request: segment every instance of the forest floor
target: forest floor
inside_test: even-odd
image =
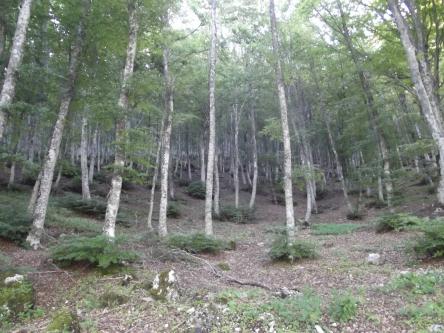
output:
[[[302,230],[297,237],[315,243],[319,258],[291,263],[273,263],[267,253],[277,230],[285,224],[284,206],[274,204],[264,188],[258,193],[254,224],[242,224],[214,221],[214,231],[217,238],[236,241],[236,249],[213,255],[184,255],[159,245],[159,241],[147,233],[144,221],[147,209],[148,191],[136,185],[123,193],[122,207],[132,213],[133,221],[130,227],[119,226],[117,234],[126,236],[127,247],[139,253],[141,259],[124,270],[105,275],[84,264],[61,269],[50,260],[48,250],[31,251],[4,240],[0,240],[0,253],[9,260],[10,265],[27,273],[36,291],[38,314],[11,325],[7,331],[16,332],[44,332],[54,313],[61,307],[75,308],[81,320],[82,332],[200,332],[191,326],[200,321],[201,332],[314,332],[316,323],[326,332],[429,332],[433,324],[444,324],[444,272],[440,261],[419,261],[406,250],[418,234],[414,232],[374,233],[374,219],[386,210],[369,208],[361,221],[348,221],[341,193],[332,190],[319,203],[320,213],[312,216],[312,225],[347,224],[343,232],[336,235],[324,234],[312,228]],[[181,218],[168,220],[169,233],[202,232],[204,201],[191,198],[181,188],[177,188],[177,199],[180,205]],[[176,302],[154,301],[142,286],[153,278],[156,273],[172,269],[175,271],[179,282],[180,296]],[[411,186],[404,195],[404,201],[396,207],[397,211],[409,212],[421,216],[430,216],[436,211],[433,205],[434,195],[427,193],[426,186]],[[74,213],[51,205],[48,214],[61,220],[78,218],[100,228],[102,221],[78,216]],[[61,234],[82,233],[81,226],[72,231],[72,224],[65,224],[49,223],[47,230],[50,239],[58,239]],[[120,305],[102,307],[97,300],[110,289],[129,297]],[[4,190],[0,192],[0,200],[6,199],[26,202],[30,192],[12,192]],[[296,197],[296,217],[302,217],[305,211],[305,200],[300,192]],[[333,319],[339,301],[343,301],[339,312],[351,312],[349,322]],[[379,253],[384,261],[379,265],[371,265],[365,262],[369,253]],[[295,297],[281,298],[268,289],[275,290],[287,289],[296,291]],[[227,187],[222,190],[221,203],[233,203],[232,192]],[[120,286],[124,274],[132,274],[135,279],[127,286]],[[249,192],[241,191],[241,202],[248,203]],[[441,282],[432,284],[432,290],[424,289],[431,280]],[[225,271],[217,269],[223,275],[215,273],[214,267],[223,267]],[[253,287],[254,283],[268,288]]]

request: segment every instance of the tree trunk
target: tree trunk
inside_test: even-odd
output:
[[[74,91],[78,64],[83,45],[84,35],[84,20],[89,10],[90,4],[88,0],[82,1],[82,15],[77,29],[74,44],[71,53],[65,91],[62,94],[59,111],[43,166],[39,189],[33,216],[33,224],[26,240],[31,247],[35,249],[39,248],[42,234],[43,234],[48,202],[53,179],[55,165],[58,158],[66,117],[68,113],[71,101],[74,95]]]
[[[152,179],[152,183],[150,195],[149,210],[147,220],[147,226],[149,231],[153,231],[152,220],[153,210],[154,206],[155,192],[157,181],[159,171],[160,157],[162,147],[163,129],[164,125],[164,121],[162,121],[161,129],[157,147],[155,164],[154,171]]]
[[[16,163],[15,158],[12,162],[10,170],[10,175],[8,183],[8,188],[11,188],[13,185],[15,181],[15,179]]]
[[[205,171],[205,143],[204,145],[205,140],[205,136],[203,134],[202,136],[202,140],[200,144],[200,160],[201,158],[200,167],[200,174],[201,182],[204,183],[205,181],[206,172]]]
[[[17,22],[8,64],[0,96],[0,140],[2,140],[6,124],[6,115],[4,109],[13,101],[15,94],[15,90],[16,80],[15,75],[22,62],[27,30],[31,12],[32,0],[22,0]]]
[[[440,204],[444,204],[444,126],[441,111],[433,87],[433,81],[430,71],[424,58],[425,54],[421,48],[415,47],[407,23],[401,14],[398,4],[396,0],[388,0],[389,7],[393,15],[394,20],[397,26],[406,55],[407,60],[410,70],[412,79],[421,108],[434,140],[438,148],[440,156],[439,165],[440,163],[440,178],[437,193],[437,199]]]
[[[87,119],[85,114],[82,118],[81,133],[81,143],[80,147],[81,163],[81,178],[82,194],[82,198],[86,200],[90,200],[91,196],[89,186],[88,163],[88,149],[87,126]]]
[[[113,174],[111,188],[108,197],[107,207],[105,217],[105,222],[103,228],[103,233],[110,238],[115,238],[115,224],[119,208],[122,183],[122,178],[121,173],[125,163],[123,145],[125,138],[126,121],[127,119],[126,115],[129,105],[128,97],[129,93],[129,82],[133,74],[137,45],[137,34],[138,30],[137,11],[137,1],[132,1],[128,4],[129,26],[129,36],[121,89],[118,103],[121,113],[116,123],[116,138],[115,157],[114,164],[115,168]]]
[[[173,82],[169,70],[169,49],[165,48],[163,51],[163,66],[165,86],[165,121],[162,139],[162,151],[163,149],[160,171],[161,175],[160,186],[160,190],[159,223],[158,232],[160,237],[166,237],[168,233],[167,228],[167,217],[168,195],[168,182],[169,174],[170,152],[170,144],[172,128],[172,118],[174,109],[173,96]]]
[[[258,170],[258,155],[256,137],[256,121],[254,105],[251,109],[250,119],[251,121],[252,140],[253,158],[253,171],[252,190],[249,204],[249,208],[252,209],[254,208],[255,204],[257,188]]]
[[[214,167],[214,162],[216,134],[216,126],[215,115],[216,111],[215,100],[216,70],[217,49],[216,51],[217,40],[216,4],[216,0],[211,0],[211,43],[209,55],[209,138],[207,162],[206,189],[205,208],[205,234],[209,236],[213,235],[212,215],[213,189]]]
[[[215,167],[214,165],[215,171],[215,175],[214,173],[215,181],[214,200],[214,212],[218,217],[220,214],[220,191],[219,172],[218,159],[218,155],[216,152],[215,157]]]
[[[291,147],[288,120],[288,116],[286,96],[280,58],[277,28],[275,12],[274,0],[270,0],[270,24],[272,39],[272,44],[274,56],[274,63],[276,75],[276,82],[278,93],[280,108],[282,126],[284,150],[284,190],[285,194],[286,216],[287,235],[288,243],[291,244],[295,241],[295,234],[298,228],[295,224],[293,201],[292,178],[292,166]]]
[[[89,183],[91,184],[93,183],[94,175],[95,163],[97,156],[97,142],[98,130],[98,126],[96,126],[93,135],[91,147],[91,151],[90,160],[88,177]]]
[[[27,208],[27,212],[30,217],[33,217],[38,194],[39,192],[40,184],[42,175],[42,171],[40,170],[36,181],[32,191],[29,203]]]
[[[238,208],[239,206],[239,151],[239,145],[238,141],[239,133],[239,114],[238,105],[234,105],[233,107],[234,119],[234,173],[233,177],[235,193],[235,207]]]

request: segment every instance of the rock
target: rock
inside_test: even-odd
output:
[[[131,283],[130,282],[134,280],[134,277],[131,275],[127,274],[126,273],[122,279],[121,284],[123,286],[127,286]]]
[[[300,292],[298,290],[294,289],[290,289],[286,287],[282,287],[284,288],[281,288],[273,294],[278,297],[285,298],[296,295],[300,294]]]
[[[434,324],[430,326],[428,330],[431,333],[437,333],[442,332],[440,333],[444,332],[444,325],[440,324]]]
[[[16,283],[22,283],[24,280],[24,276],[19,274],[15,274],[14,276],[8,277],[5,278],[4,283],[7,286]]]
[[[158,300],[175,301],[179,296],[177,279],[174,270],[170,270],[157,274],[153,282],[152,288],[150,289],[150,293],[152,297]]]
[[[381,265],[383,261],[382,260],[381,255],[377,253],[370,253],[367,258],[367,263],[373,265]]]
[[[315,328],[314,326],[316,333],[325,333],[325,332],[322,328],[321,326],[317,325],[315,325]]]

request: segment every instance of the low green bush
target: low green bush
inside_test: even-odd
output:
[[[9,320],[17,318],[21,314],[27,311],[33,307],[35,302],[35,292],[32,285],[26,278],[23,282],[18,282],[8,285],[3,285],[2,280],[0,283],[2,284],[0,288],[0,322]]]
[[[251,222],[254,218],[254,211],[248,207],[240,207],[236,208],[235,206],[222,206],[219,215],[215,216],[218,220],[223,221],[227,221],[236,223],[241,224],[246,224]]]
[[[427,224],[423,225],[421,229],[424,233],[423,237],[419,239],[413,247],[413,250],[420,256],[434,258],[444,258],[444,220],[440,219],[436,219],[438,220],[431,221]]]
[[[200,181],[194,181],[188,185],[186,191],[188,195],[194,198],[199,199],[205,199],[206,193],[206,187],[204,183]]]
[[[404,290],[412,294],[418,295],[435,294],[439,287],[444,285],[444,276],[442,273],[430,271],[431,272],[417,273],[409,272],[405,274],[400,275],[394,279],[388,284],[386,288],[388,291],[397,290]]]
[[[361,220],[364,216],[364,215],[361,211],[354,209],[356,210],[350,211],[346,214],[346,218],[349,220]]]
[[[14,242],[20,245],[23,245],[31,226],[32,219],[27,215],[26,211],[26,207],[20,202],[10,200],[12,201],[0,204],[0,238],[6,239]]]
[[[80,333],[81,331],[79,321],[79,319],[75,313],[69,309],[63,308],[56,312],[47,328],[47,333],[62,333],[66,332],[75,333]]]
[[[349,223],[337,224],[330,223],[328,224],[314,224],[311,226],[312,230],[311,229],[311,234],[316,235],[335,235],[348,234],[353,232],[363,227],[361,226],[363,225]]]
[[[133,252],[124,250],[119,246],[119,240],[110,241],[106,236],[99,236],[93,237],[77,236],[63,239],[61,243],[51,248],[50,251],[52,259],[65,265],[69,265],[78,262],[88,262],[100,268],[105,269],[111,266],[121,265],[125,262],[130,262],[137,259],[137,254]]]
[[[100,307],[104,308],[107,307],[112,307],[124,304],[128,302],[129,300],[129,296],[120,291],[108,290],[99,296],[99,301]]]
[[[180,234],[172,235],[168,238],[167,242],[170,247],[177,248],[184,250],[191,253],[218,253],[228,247],[228,244],[221,240],[210,237],[200,233],[195,234],[187,235]]]
[[[172,218],[179,218],[181,215],[180,210],[180,206],[178,203],[174,202],[170,202],[168,203],[167,212],[167,217]]]
[[[272,260],[278,261],[282,260],[291,262],[302,259],[313,259],[317,257],[317,253],[313,244],[302,240],[297,240],[291,244],[289,244],[286,236],[279,235],[273,242],[269,254]]]
[[[376,223],[376,231],[380,233],[384,232],[395,231],[402,231],[409,228],[423,224],[422,223],[422,219],[416,216],[410,214],[404,213],[390,213],[381,216],[377,218]]]
[[[350,293],[346,292],[344,293],[334,293],[331,302],[329,306],[329,315],[334,321],[345,322],[349,321],[355,317],[358,309],[359,300],[354,296]]]

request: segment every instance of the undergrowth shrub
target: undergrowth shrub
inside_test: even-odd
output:
[[[50,323],[47,328],[47,332],[52,333],[60,333],[64,332],[79,333],[81,332],[78,316],[74,312],[67,308],[62,308],[55,313]]]
[[[199,199],[205,199],[206,193],[206,188],[204,183],[200,181],[194,181],[188,185],[186,191],[188,195],[194,198]]]
[[[417,273],[409,272],[405,274],[400,275],[394,279],[388,284],[386,288],[388,291],[399,290],[404,290],[416,295],[435,294],[439,286],[444,286],[444,276],[442,273],[430,271],[431,272]]]
[[[137,254],[133,252],[124,250],[121,248],[118,240],[110,241],[106,236],[102,236],[90,237],[80,236],[63,239],[61,243],[55,246],[50,249],[51,257],[57,262],[68,265],[78,262],[88,262],[100,268],[106,269],[111,266],[121,265],[125,262],[130,262],[137,259]]]
[[[416,216],[410,214],[404,213],[389,213],[378,217],[376,221],[377,223],[376,227],[376,231],[380,233],[384,232],[395,231],[402,231],[409,228],[420,225],[422,223],[422,219]]]
[[[354,296],[350,293],[346,292],[347,293],[334,293],[331,302],[329,306],[329,315],[333,320],[341,322],[345,322],[349,321],[355,317],[358,309],[359,300]]]
[[[105,218],[106,210],[106,204],[104,201],[92,198],[89,200],[82,199],[80,196],[72,195],[66,195],[56,200],[56,204],[60,207],[66,208],[71,210],[77,213],[82,214],[97,219],[102,220]],[[119,209],[116,222],[125,226],[130,226],[130,219],[127,213],[123,209]]]
[[[24,245],[25,239],[30,229],[32,220],[26,213],[26,209],[23,205],[16,201],[11,201],[0,204],[0,237],[14,242],[20,245]]]
[[[425,224],[421,229],[424,233],[423,237],[419,239],[413,247],[413,249],[419,256],[435,258],[444,258],[444,220],[440,219],[429,222],[429,224]]]
[[[168,238],[167,242],[170,247],[177,248],[184,250],[191,253],[218,253],[223,250],[228,248],[229,244],[221,240],[211,237],[205,235],[200,233],[195,234],[187,235],[180,234],[172,235]]]
[[[337,224],[330,223],[328,224],[314,224],[311,226],[312,230],[311,229],[311,234],[316,235],[335,235],[348,234],[353,232],[361,228],[362,226],[363,225],[349,223]]]
[[[301,240],[297,240],[291,244],[289,244],[286,235],[278,236],[273,242],[269,254],[272,260],[279,261],[279,260],[290,261],[292,262],[296,260],[305,259],[313,259],[317,257],[317,252],[316,252],[314,244]]]
[[[17,318],[21,314],[29,310],[34,306],[35,298],[35,292],[31,283],[26,279],[24,281],[15,283],[8,285],[3,285],[3,281],[0,282],[0,328],[2,322],[8,320]]]
[[[361,220],[364,216],[364,215],[361,210],[354,209],[353,211],[349,211],[346,215],[346,218],[349,220]]]
[[[241,224],[246,224],[251,222],[254,218],[254,211],[248,207],[240,207],[236,208],[235,206],[227,206],[221,207],[219,215],[214,217],[221,221],[227,221],[236,223]]]
[[[172,218],[179,218],[181,214],[180,210],[180,206],[178,203],[174,202],[170,202],[168,203],[167,212],[167,217]]]

